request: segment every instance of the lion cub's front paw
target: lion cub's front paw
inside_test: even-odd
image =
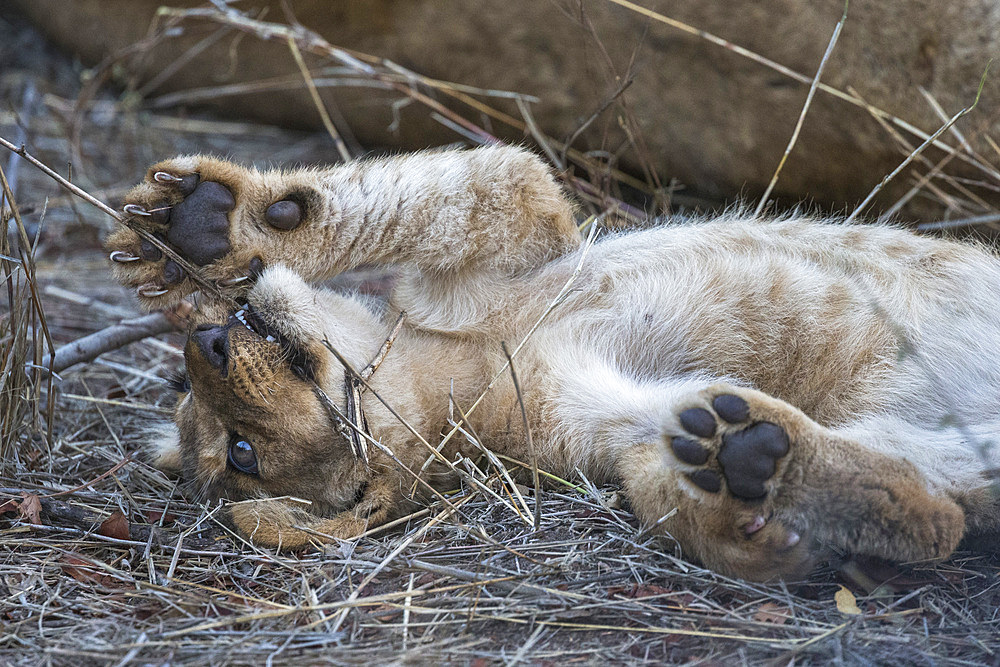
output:
[[[154,236],[224,290],[238,289],[264,268],[264,251],[249,240],[258,227],[287,231],[298,227],[304,216],[302,205],[292,200],[267,201],[269,188],[262,175],[224,161],[198,156],[189,156],[161,162],[148,169],[145,181],[128,192],[123,208],[131,223]],[[123,226],[110,235],[106,242],[114,268],[115,277],[123,284],[136,289],[141,302],[149,309],[167,306],[196,289],[197,285],[179,263],[131,229]]]

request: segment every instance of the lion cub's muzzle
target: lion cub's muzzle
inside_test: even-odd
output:
[[[201,355],[210,366],[220,371],[223,377],[228,376],[229,346],[229,326],[203,324],[198,326],[190,338],[195,344]]]
[[[280,392],[304,381],[311,388],[314,375],[314,365],[309,354],[295,346],[274,327],[269,325],[247,306],[234,312],[223,324],[207,323],[199,325],[190,334],[185,353],[189,373],[194,383],[206,389],[203,393],[205,399],[213,402],[224,400],[223,395],[233,395],[245,406],[264,407],[271,405]],[[235,406],[227,405],[227,410],[232,410]]]
[[[292,343],[278,328],[270,324],[248,304],[231,314],[224,324],[200,324],[190,335],[189,340],[206,363],[220,373],[222,378],[226,378],[234,366],[251,358],[257,358],[258,362],[268,357],[271,361],[285,362],[290,370],[303,380],[313,381],[314,365],[308,353]]]

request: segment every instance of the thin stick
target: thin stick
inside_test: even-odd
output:
[[[845,0],[844,9],[841,19],[836,25],[820,64],[810,86],[808,94],[789,142],[768,186],[760,200],[753,217],[759,216],[764,208],[770,195],[776,184],[787,159],[795,145],[804,122],[804,119],[819,85],[822,74],[836,44],[847,17],[848,5],[849,0]]]
[[[932,231],[957,228],[975,225],[1000,223],[1000,214],[987,214],[989,215],[976,216],[960,219],[921,223],[916,226],[917,231]]]
[[[534,488],[535,492],[534,527],[537,531],[541,524],[541,505],[542,501],[537,456],[533,441],[532,434],[522,393],[511,354],[506,343],[502,341],[501,346],[507,359],[508,365],[521,411],[531,463]]]
[[[86,201],[121,223],[125,224],[125,219],[121,214],[69,181],[27,152],[25,146],[18,147],[1,137],[0,144],[4,147],[23,158],[75,195]]]
[[[333,140],[344,162],[350,162],[354,159],[330,118],[307,66],[293,36],[288,34],[287,40],[289,48],[298,66],[326,130]]]
[[[401,311],[390,333],[372,360],[360,373],[361,378],[366,380],[370,378],[378,368],[390,350],[392,345],[399,333],[406,318],[406,311]]]
[[[634,77],[627,77],[619,86],[611,96],[602,103],[600,107],[589,116],[570,136],[562,146],[561,157],[561,163],[565,164],[567,153],[577,138],[624,93],[627,88],[631,86],[634,81]]]
[[[542,148],[552,163],[561,171],[566,168],[565,164],[549,144],[544,135],[538,127],[528,106],[521,98],[516,98],[516,103],[521,114],[524,119],[531,134],[535,140]]]
[[[923,85],[918,85],[917,89],[925,99],[942,122],[947,122],[948,118],[947,114],[944,109],[929,91]],[[971,155],[975,155],[981,160],[983,160],[982,156],[976,154],[971,145],[957,128],[953,127],[949,130],[959,142],[962,148]]]
[[[942,202],[948,209],[957,211],[962,209],[954,198],[937,188],[930,180],[935,173],[939,173],[942,179],[962,195],[988,209],[989,207],[983,200],[951,176],[940,171],[946,166],[951,159],[958,156],[958,149],[949,148],[945,157],[935,165],[932,161],[925,156],[919,156],[920,162],[928,167],[929,171],[923,182],[916,184],[918,188],[927,187],[934,190]],[[871,109],[867,109],[874,119],[893,139],[899,145],[901,152],[904,157],[914,151],[914,146],[884,119],[872,113]],[[887,218],[891,217],[915,194],[912,190],[881,215]],[[849,86],[848,91],[857,96],[861,97],[855,89]]]
[[[973,110],[977,105],[984,87],[989,68],[989,63],[982,76],[975,99],[971,105],[961,110],[910,154],[902,163],[881,181],[846,219],[847,223],[852,222],[882,189],[885,185],[897,175],[914,159],[961,118]]]
[[[73,488],[54,493],[38,496],[41,498],[53,498],[73,493],[91,487],[92,485],[113,474],[126,465],[134,460],[131,456],[127,456],[111,468],[98,476],[84,483]]]

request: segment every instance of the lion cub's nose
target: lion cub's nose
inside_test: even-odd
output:
[[[222,370],[227,367],[228,351],[228,328],[218,325],[199,325],[192,336],[201,353],[209,364],[215,368]]]

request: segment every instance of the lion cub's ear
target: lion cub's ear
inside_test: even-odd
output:
[[[146,435],[144,448],[152,465],[167,473],[174,474],[180,474],[182,469],[182,461],[180,443],[180,434],[176,425],[172,422],[163,422],[152,427]]]

